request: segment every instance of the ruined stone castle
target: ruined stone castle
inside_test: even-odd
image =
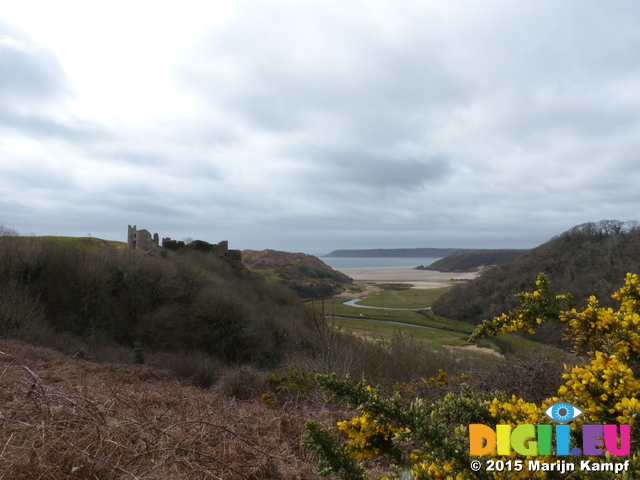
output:
[[[135,224],[132,228],[130,224],[128,227],[128,249],[134,250],[151,251],[157,251],[159,247],[159,237],[156,232],[153,236],[153,238],[147,229],[138,230]]]
[[[132,226],[128,225],[128,249],[133,250],[152,251],[157,251],[161,248],[159,242],[159,236],[155,232],[152,237],[148,230],[144,229],[138,230],[136,225]],[[241,261],[241,250],[228,250],[228,241],[224,240],[216,244],[212,245],[212,254],[229,260]],[[167,237],[162,239],[163,246],[166,241],[171,241],[171,238]]]

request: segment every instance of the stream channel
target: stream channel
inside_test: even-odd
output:
[[[342,303],[345,305],[355,307],[382,310],[409,311],[430,310],[432,307],[418,308],[413,309],[405,308],[376,307],[374,306],[357,305],[356,301],[357,302],[361,301],[361,299],[357,298]],[[364,320],[368,321],[407,326],[437,330],[437,328],[433,327],[426,326],[403,322],[391,321],[361,317],[360,320]],[[355,317],[331,316],[331,318],[358,318]]]

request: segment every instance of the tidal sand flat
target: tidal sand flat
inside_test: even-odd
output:
[[[338,270],[358,281],[411,283],[417,288],[439,288],[450,284],[456,281],[466,281],[474,278],[479,274],[476,272],[465,272],[461,273],[432,271],[426,270],[417,270],[413,268],[346,268]]]

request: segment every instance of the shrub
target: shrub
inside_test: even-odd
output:
[[[165,353],[152,354],[148,355],[148,363],[167,371],[178,378],[185,379],[202,388],[210,388],[220,377],[220,372],[223,368],[223,364],[203,352],[181,353]]]
[[[188,332],[187,343],[190,348],[201,350],[217,355],[226,360],[235,361],[246,360],[247,351],[251,340],[248,336],[246,330],[249,319],[249,313],[240,296],[234,290],[212,286],[201,291],[193,305],[190,318],[185,326]]]
[[[314,422],[308,422],[303,444],[318,456],[322,473],[333,473],[343,479],[368,478],[366,471],[370,464],[366,459],[372,457],[385,461],[392,478],[436,478],[467,479],[530,478],[529,471],[509,472],[471,471],[470,464],[468,425],[477,423],[492,426],[499,424],[515,425],[550,422],[543,413],[553,404],[562,400],[578,407],[585,413],[572,423],[571,435],[574,445],[579,444],[581,424],[630,424],[631,451],[636,452],[638,445],[638,425],[640,384],[634,376],[640,360],[640,282],[637,275],[627,274],[625,286],[612,296],[621,304],[618,310],[600,307],[595,297],[590,297],[588,307],[582,312],[570,307],[570,297],[566,295],[553,296],[547,277],[541,274],[538,278],[536,291],[517,295],[521,307],[481,324],[471,336],[474,341],[501,331],[508,332],[519,330],[533,331],[549,319],[558,318],[568,325],[566,336],[573,342],[576,353],[586,353],[589,360],[586,364],[565,367],[566,371],[562,376],[565,383],[558,388],[557,395],[537,403],[530,403],[515,394],[474,392],[464,384],[459,394],[450,393],[440,400],[430,404],[419,398],[407,402],[398,391],[392,396],[383,397],[381,388],[368,386],[364,380],[354,386],[349,377],[318,376],[318,382],[327,393],[344,400],[360,412],[357,417],[338,426],[350,436],[346,441]],[[640,472],[640,455],[633,453],[626,478],[635,478]],[[620,476],[611,472],[589,473],[589,478],[614,479]],[[567,474],[557,471],[542,472],[546,478],[565,479]],[[502,461],[525,459],[514,452],[510,457],[501,457]],[[608,457],[606,462],[620,462],[620,458]]]
[[[164,240],[162,245],[163,249],[167,249],[169,250],[176,251],[186,246],[184,242],[182,241],[168,240]]]
[[[239,399],[248,399],[256,396],[257,393],[261,391],[263,382],[260,377],[259,373],[253,369],[248,367],[238,369],[228,370],[222,373],[216,384],[215,390],[224,395]]]
[[[302,374],[296,368],[283,375],[273,373],[267,376],[264,382],[264,386],[268,391],[261,396],[264,402],[270,406],[276,406],[276,404],[291,401],[297,402],[306,397],[315,386],[315,379],[312,372],[306,375]]]
[[[144,364],[145,362],[144,348],[141,341],[135,341],[133,345],[134,357],[134,363],[140,364]]]

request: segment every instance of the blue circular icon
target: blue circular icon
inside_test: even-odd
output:
[[[563,422],[573,418],[574,414],[573,410],[573,406],[568,404],[559,403],[555,405],[552,411],[552,415],[555,420]]]

